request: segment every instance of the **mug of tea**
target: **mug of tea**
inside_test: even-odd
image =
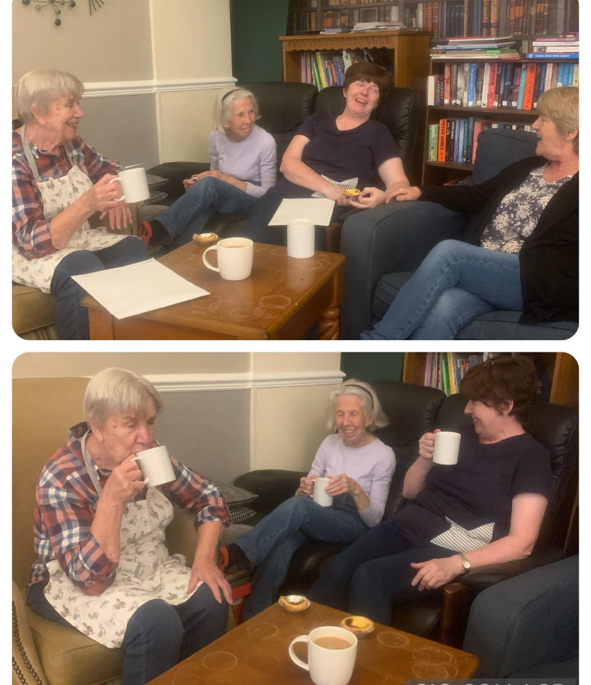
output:
[[[325,492],[326,486],[330,483],[330,479],[325,477],[315,478],[314,482],[313,501],[320,505],[324,507],[328,507],[332,506],[333,501],[333,497]]]
[[[253,260],[253,241],[246,238],[229,238],[218,241],[217,244],[206,249],[202,256],[203,262],[207,268],[219,272],[221,277],[225,280],[237,281],[247,279],[250,275],[252,270]],[[218,267],[213,266],[206,257],[207,253],[213,250],[217,251],[218,261]]]
[[[289,646],[289,656],[295,664],[309,672],[312,682],[316,685],[347,685],[352,676],[356,658],[358,640],[354,634],[344,628],[327,626],[314,629],[309,634],[296,637]],[[308,644],[308,663],[303,662],[294,653],[293,646],[300,641]]]
[[[172,481],[176,478],[169,454],[166,446],[157,446],[137,453],[133,460],[137,462],[142,473],[144,482],[148,486],[153,487],[167,483]]]
[[[453,465],[457,464],[458,460],[461,436],[460,433],[444,431],[441,431],[435,434],[435,441],[433,457],[433,462],[442,465]]]
[[[108,183],[112,183],[118,180],[121,182],[123,193],[121,197],[115,199],[118,201],[124,201],[128,203],[134,203],[147,200],[150,196],[145,169],[142,167],[136,167],[125,169],[119,172],[117,178],[111,179]]]

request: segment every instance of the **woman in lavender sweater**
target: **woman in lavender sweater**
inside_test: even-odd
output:
[[[245,618],[250,618],[272,604],[286,576],[293,554],[308,539],[326,542],[351,543],[381,522],[383,515],[395,466],[394,452],[373,434],[374,430],[388,423],[373,389],[367,384],[350,379],[331,395],[333,424],[338,432],[327,437],[320,446],[308,475],[302,478],[295,496],[283,503],[255,527],[232,544],[221,548],[222,567],[240,566],[250,571],[254,569],[252,593],[246,602],[243,614]],[[322,507],[311,499],[314,479],[327,476],[331,480],[324,490],[334,498],[332,507]]]
[[[176,248],[190,241],[195,230],[194,221],[206,213],[208,219],[214,212],[227,213],[250,213],[257,199],[261,197],[275,184],[277,177],[276,143],[271,135],[254,123],[259,117],[257,102],[253,94],[245,89],[237,88],[228,92],[216,102],[214,117],[216,128],[210,133],[209,150],[211,165],[210,170],[184,180],[185,195],[154,220],[142,223],[139,228],[140,237],[148,244],[155,243],[169,245],[174,241]]]

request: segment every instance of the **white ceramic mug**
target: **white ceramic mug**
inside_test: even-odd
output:
[[[204,265],[211,270],[218,271],[223,279],[232,281],[243,280],[249,277],[252,271],[253,259],[253,241],[246,238],[229,238],[218,241],[216,245],[212,246],[205,250],[202,257]],[[219,267],[215,267],[207,260],[206,256],[212,249],[217,251]]]
[[[293,662],[300,667],[309,671],[312,682],[316,685],[347,685],[352,677],[356,657],[358,640],[354,634],[344,628],[328,626],[314,629],[309,634],[296,637],[289,646],[289,655]],[[318,645],[315,640],[331,637],[338,638],[347,641],[349,646],[342,649],[336,649],[326,648]],[[308,663],[303,662],[295,654],[293,648],[294,644],[300,642],[308,642]]]
[[[322,477],[314,479],[313,494],[313,500],[321,506],[326,507],[332,506],[333,501],[333,497],[326,493],[325,490],[326,486],[330,483],[330,479],[326,477]]]
[[[433,457],[433,462],[442,465],[457,465],[461,438],[460,433],[443,431],[435,434],[435,443]]]
[[[137,453],[134,459],[138,464],[143,476],[144,483],[148,486],[153,487],[173,481],[176,477],[174,471],[166,446],[157,446]]]
[[[287,222],[287,253],[289,257],[296,258],[309,258],[314,256],[315,250],[315,225],[311,220],[305,219],[298,219]]]
[[[145,168],[141,167],[133,167],[135,168],[125,169],[118,173],[117,178],[111,179],[108,183],[112,183],[118,180],[121,182],[123,192],[122,196],[115,199],[118,201],[124,201],[128,203],[134,203],[146,200],[150,197]]]

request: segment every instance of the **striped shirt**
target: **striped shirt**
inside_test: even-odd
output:
[[[20,253],[30,260],[56,252],[56,248],[52,244],[50,230],[50,221],[45,217],[42,197],[24,152],[22,138],[19,132],[12,131],[12,241]],[[42,151],[31,143],[32,153],[37,163],[38,172],[42,182],[66,176],[71,168],[65,149],[69,152],[75,164],[95,183],[106,174],[116,174],[122,168],[118,163],[98,153],[80,138],[78,137],[61,147],[59,155],[46,151]]]
[[[55,559],[74,585],[87,594],[93,595],[100,594],[112,583],[116,575],[117,563],[109,560],[91,530],[99,497],[94,487],[84,462],[80,440],[88,430],[87,423],[80,423],[72,428],[66,445],[58,450],[42,469],[37,486],[34,516],[34,547],[38,558],[31,570],[28,587],[47,578],[46,564]],[[221,493],[215,485],[171,457],[176,480],[160,486],[161,492],[176,506],[192,510],[196,515],[195,528],[209,522],[223,522],[227,525],[229,512]],[[111,473],[110,469],[97,469],[99,480],[103,487]]]

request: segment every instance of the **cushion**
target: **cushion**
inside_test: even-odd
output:
[[[233,525],[238,524],[253,517],[256,513],[254,510],[247,507],[241,506],[234,506],[230,509],[229,520],[230,524]]]
[[[537,134],[530,132],[505,129],[486,129],[479,134],[477,154],[471,180],[475,184],[481,183],[495,176],[508,166],[518,161],[535,155],[535,150],[537,143]]]
[[[230,510],[236,509],[257,499],[258,495],[238,486],[225,483],[221,483],[216,481],[216,485],[221,492]]]
[[[53,685],[113,685],[120,681],[123,654],[120,649],[110,649],[89,638],[76,629],[60,625],[43,618],[27,607],[27,617],[35,645],[48,680]]]
[[[41,328],[48,326],[54,323],[55,317],[54,313],[55,307],[55,299],[52,295],[43,293],[40,289],[18,284],[13,284],[12,289],[12,314],[13,328],[16,334],[19,335]]]
[[[537,339],[550,340],[563,340],[572,337],[578,328],[578,324],[573,322],[553,322],[530,325],[518,323],[522,312],[506,311],[494,311],[480,315],[457,334],[456,339],[473,340],[493,339],[502,340],[514,340],[518,339],[527,340]],[[372,312],[379,319],[383,318],[390,305],[402,287],[412,276],[412,272],[398,272],[387,274],[381,278],[376,289],[372,305]]]

